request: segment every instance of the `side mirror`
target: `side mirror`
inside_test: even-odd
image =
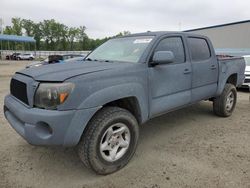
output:
[[[164,64],[173,63],[174,59],[175,59],[174,55],[172,51],[158,51],[154,53],[153,58],[153,62],[150,64],[155,65]]]

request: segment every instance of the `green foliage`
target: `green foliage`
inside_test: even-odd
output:
[[[12,26],[6,26],[4,30],[4,34],[10,34],[19,35],[32,36],[36,41],[36,49],[39,50],[92,50],[106,41],[113,37],[106,37],[102,39],[93,39],[89,38],[85,32],[86,28],[85,26],[73,27],[69,27],[63,24],[58,22],[54,19],[46,20],[37,23],[31,20],[18,18],[14,17],[16,18],[12,18]],[[130,34],[130,31],[123,31],[114,36],[122,36]],[[18,49],[21,47],[17,45]]]
[[[28,36],[34,36],[35,23],[33,21],[25,19],[22,19],[21,21],[21,25],[24,30],[25,30],[25,34]]]
[[[13,24],[12,28],[13,34],[18,35],[22,35],[22,22],[21,18],[12,18],[12,24]]]
[[[6,26],[6,27],[3,32],[5,34],[10,35],[14,34],[11,26]]]

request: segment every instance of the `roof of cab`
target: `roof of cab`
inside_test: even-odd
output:
[[[144,32],[127,35],[130,36],[153,36],[151,35],[156,36],[158,36],[167,34],[171,34],[171,33],[175,34],[180,33],[178,34],[182,33],[182,34],[185,32],[168,31],[146,31],[148,32]]]
[[[179,35],[177,34],[188,36],[194,36],[198,37],[207,38],[206,36],[198,34],[177,31],[153,31],[155,32],[147,31],[149,32],[145,32],[139,33],[131,34],[123,36],[121,36],[121,38],[124,37],[129,37],[144,36],[155,36],[159,37],[163,35],[171,34],[175,34]]]

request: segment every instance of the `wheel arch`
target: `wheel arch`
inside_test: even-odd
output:
[[[94,93],[87,98],[80,104],[78,108],[80,109],[85,108],[89,108],[101,106],[102,108],[106,106],[117,106],[126,109],[132,113],[136,118],[139,124],[143,123],[144,122],[148,119],[148,101],[147,92],[141,84],[135,83],[128,83],[120,85],[105,88]]]
[[[112,101],[103,105],[103,107],[110,106],[116,106],[127,110],[132,114],[133,114],[136,119],[140,125],[142,123],[142,119],[141,110],[138,100],[135,96],[129,96],[131,97],[127,97]]]
[[[227,79],[226,83],[228,83],[233,84],[236,88],[237,84],[238,77],[237,73],[233,73],[235,74],[231,74]]]
[[[216,96],[220,96],[220,95],[224,89],[226,84],[228,83],[234,85],[236,88],[238,84],[238,74],[236,73],[231,73],[231,74],[223,76],[220,79],[219,77],[218,85],[218,89],[216,95]]]

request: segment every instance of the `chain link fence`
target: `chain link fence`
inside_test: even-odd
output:
[[[75,54],[79,54],[86,55],[91,51],[20,51],[6,50],[2,50],[0,53],[0,59],[4,60],[5,59],[7,55],[11,55],[13,53],[20,53],[33,54],[36,59],[41,59],[46,58],[50,55],[60,55]]]

